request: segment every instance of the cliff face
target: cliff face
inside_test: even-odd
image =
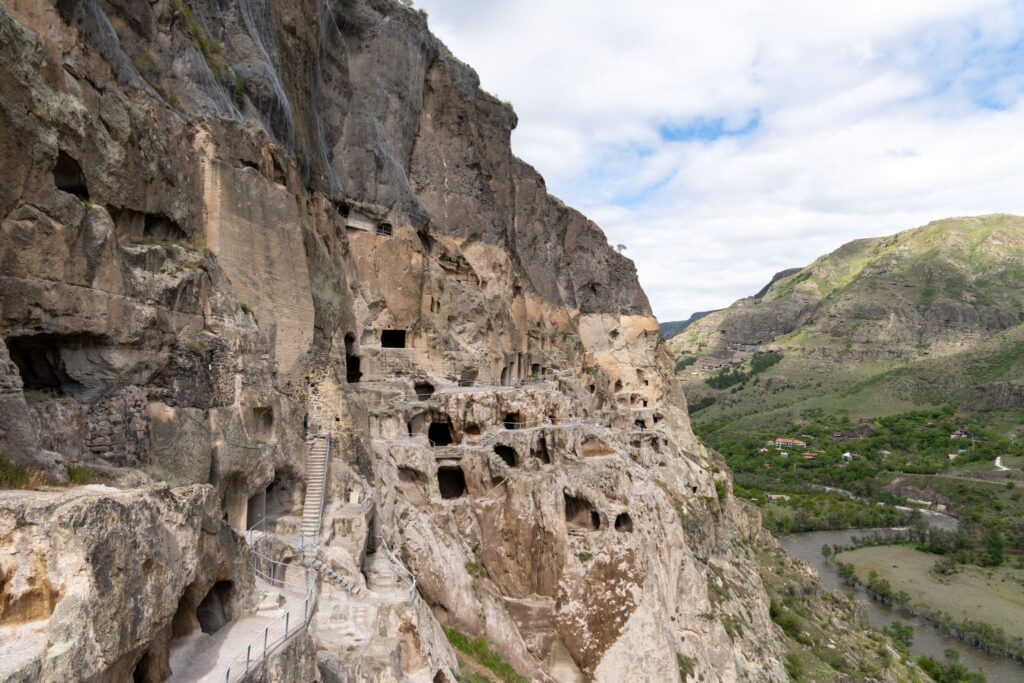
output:
[[[723,464],[694,439],[666,351],[631,262],[611,249],[597,226],[546,193],[543,178],[509,151],[514,111],[479,89],[477,77],[430,34],[418,13],[390,0],[246,0],[230,4],[119,0],[12,0],[0,11],[0,313],[0,447],[6,460],[57,482],[84,468],[109,485],[0,494],[0,641],[32,643],[15,658],[0,657],[0,672],[16,680],[165,680],[168,675],[224,677],[217,633],[286,609],[290,597],[252,574],[253,553],[284,563],[284,576],[312,575],[318,590],[310,627],[259,671],[263,680],[453,680],[456,662],[440,625],[486,638],[493,648],[530,679],[576,680],[785,679],[781,648],[747,542],[760,534],[758,520],[732,497]],[[321,523],[318,472],[329,447]]]

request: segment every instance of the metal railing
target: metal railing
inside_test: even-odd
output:
[[[279,617],[265,626],[263,630],[246,645],[244,653],[237,656],[225,669],[223,680],[227,683],[243,680],[251,671],[284,645],[293,637],[305,630],[308,625],[316,606],[317,597],[315,576],[311,581],[309,568],[303,567],[305,580],[305,585],[298,584],[277,576],[279,568],[295,567],[253,552],[253,566],[254,574],[280,588],[304,591],[303,601],[294,603]]]
[[[382,536],[378,536],[378,542],[390,564],[397,574],[402,575],[410,582],[409,596],[408,601],[411,606],[414,602],[417,595],[417,582],[415,577],[412,573],[397,557],[391,550]]]

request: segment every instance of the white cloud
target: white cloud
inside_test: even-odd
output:
[[[777,270],[803,264],[851,239],[893,232],[942,217],[999,211],[1024,212],[1024,100],[1024,7],[1014,0],[865,0],[822,3],[818,0],[690,2],[666,1],[544,0],[418,0],[429,11],[431,28],[480,73],[483,87],[513,102],[521,122],[512,139],[516,153],[544,173],[553,192],[590,215],[605,229],[611,243],[625,242],[657,315],[665,321],[723,305],[759,289]],[[753,132],[710,139],[666,139],[695,126],[735,131],[756,120]]]

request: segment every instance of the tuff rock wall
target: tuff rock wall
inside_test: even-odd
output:
[[[542,177],[510,152],[513,110],[480,89],[477,76],[431,35],[418,12],[391,0],[152,0],[5,0],[0,6],[0,407],[0,453],[57,484],[85,466],[105,483],[44,492],[0,492],[0,641],[19,657],[0,657],[1,672],[14,680],[164,680],[175,673],[177,640],[197,631],[191,615],[219,584],[231,583],[229,617],[260,610],[243,532],[262,523],[264,549],[294,566],[310,561],[283,539],[301,528],[310,435],[331,435],[333,446],[316,568],[322,588],[310,631],[259,670],[261,680],[454,680],[456,661],[441,626],[480,636],[531,680],[676,681],[689,671],[707,681],[785,680],[781,647],[746,542],[761,533],[757,517],[734,499],[724,464],[696,441],[633,263],[610,248],[597,226],[547,193]]]

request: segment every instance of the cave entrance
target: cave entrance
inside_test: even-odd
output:
[[[218,631],[231,620],[229,607],[233,589],[233,584],[229,581],[219,581],[214,585],[196,608],[196,618],[203,633],[212,634]]]
[[[414,390],[419,401],[423,401],[429,399],[433,394],[436,388],[430,383],[425,381],[415,382]]]
[[[268,443],[271,439],[273,432],[273,409],[270,407],[255,407],[251,409],[254,432],[254,439],[259,443]]]
[[[508,381],[508,367],[503,367],[500,373],[500,385],[505,386]]]
[[[539,378],[541,375],[541,365],[537,363],[531,364],[531,376],[534,378]]]
[[[493,451],[497,455],[510,467],[515,467],[518,463],[518,454],[514,448],[506,445],[499,444],[494,446]]]
[[[89,200],[89,195],[85,177],[79,162],[60,149],[53,171],[54,183],[59,190],[72,194],[83,200]]]
[[[505,414],[503,422],[505,429],[510,430],[520,429],[526,424],[520,413],[511,412]]]
[[[349,383],[358,383],[362,375],[360,367],[360,358],[355,352],[355,342],[354,335],[350,333],[345,335],[344,339],[346,362],[346,381]]]
[[[545,439],[542,438],[538,443],[532,454],[536,458],[543,464],[551,464],[552,460]]]
[[[476,368],[463,368],[459,377],[458,382],[460,386],[473,386],[477,381],[479,374],[479,370]]]
[[[264,488],[248,499],[246,513],[246,530],[255,528],[265,520],[267,508],[267,490]]]
[[[443,499],[454,499],[462,497],[466,494],[467,489],[465,475],[461,467],[457,466],[448,466],[437,469],[439,491]]]
[[[565,519],[569,529],[591,531],[600,529],[600,516],[594,507],[587,499],[564,493]]]
[[[616,516],[614,524],[615,530],[619,532],[633,532],[633,524],[630,515],[626,511]]]
[[[447,446],[453,444],[454,440],[451,428],[450,423],[436,421],[431,423],[428,429],[428,438],[432,446]]]
[[[381,331],[381,348],[406,348],[406,330],[396,329],[387,329]]]
[[[168,678],[170,672],[165,657],[165,661],[161,662],[157,655],[147,650],[142,656],[136,664],[133,670],[131,679],[132,683],[160,683]]]
[[[93,350],[104,347],[104,338],[94,335],[83,334],[75,335],[40,334],[36,335],[15,336],[5,339],[11,359],[17,366],[25,391],[39,391],[58,396],[73,395],[86,388],[77,379],[71,376],[66,365],[66,360],[78,361],[80,365],[92,367]]]

